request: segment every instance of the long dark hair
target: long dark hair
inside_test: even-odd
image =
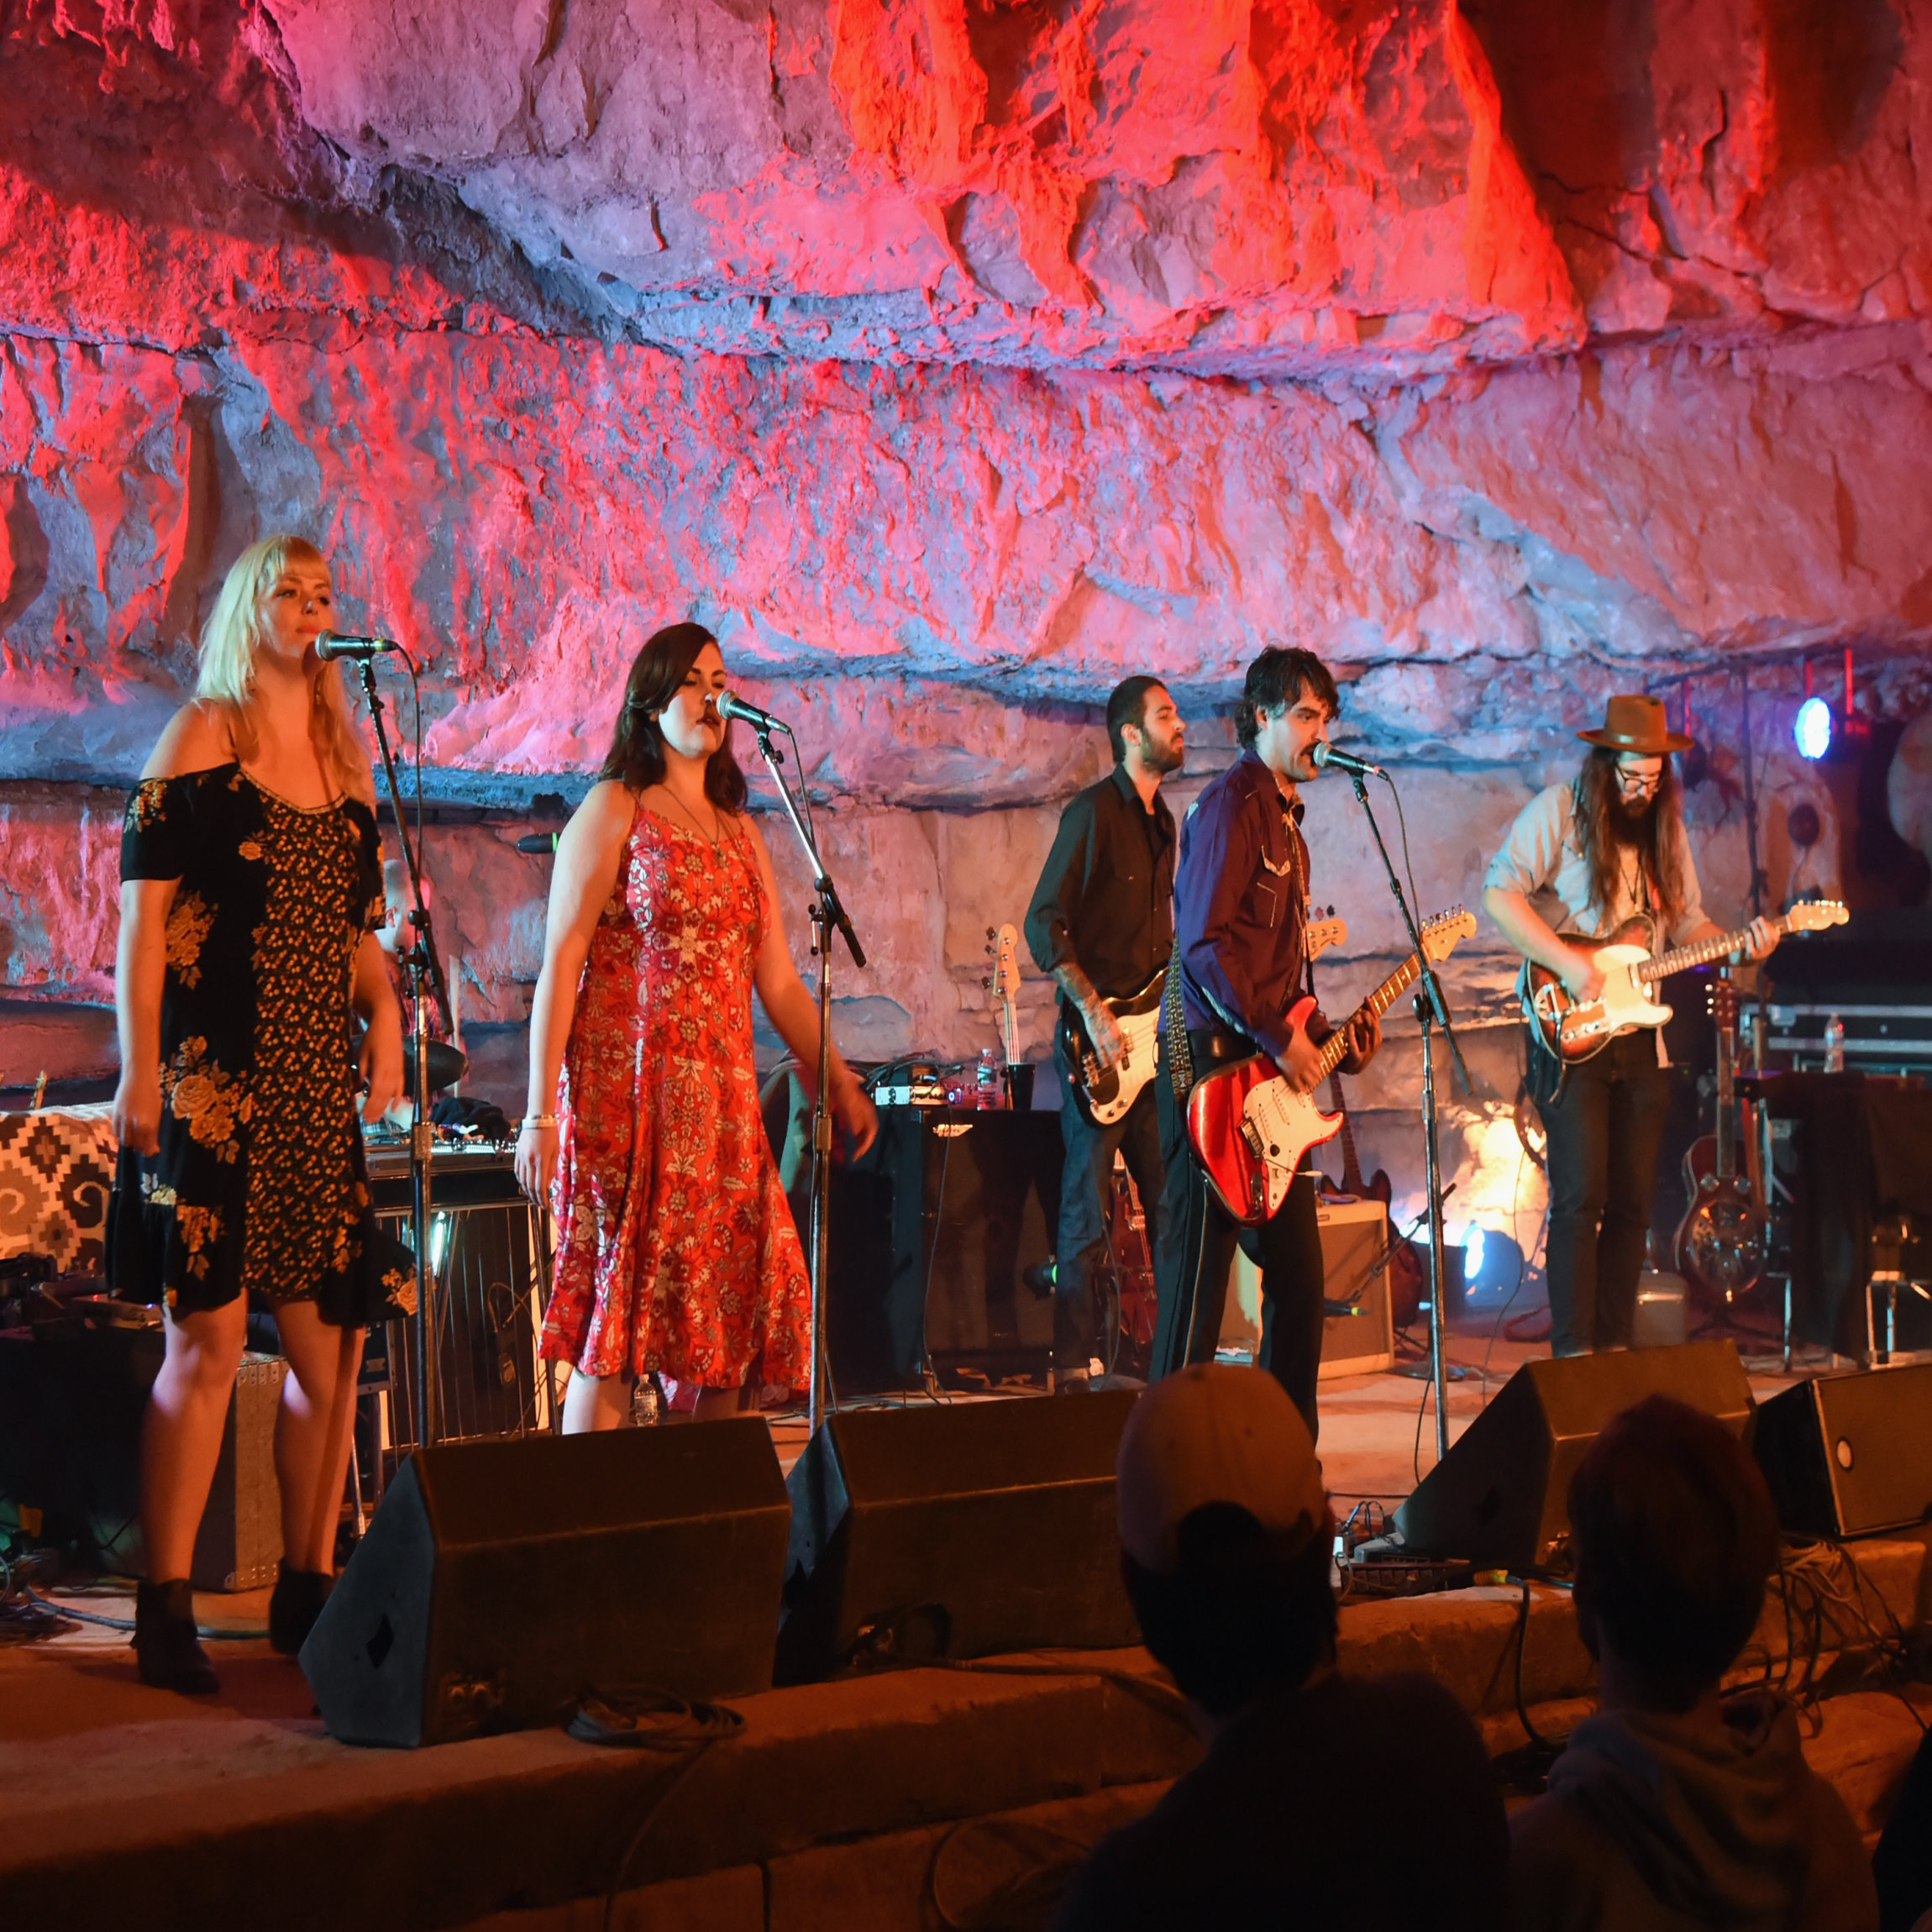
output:
[[[662,782],[667,771],[664,743],[658,717],[679,690],[702,649],[717,640],[701,625],[686,622],[662,627],[648,639],[630,668],[611,747],[598,774],[601,780],[616,780],[636,791]],[[743,811],[748,794],[746,780],[730,748],[728,724],[725,739],[706,763],[704,784],[706,797],[717,807],[735,813]]]
[[[1608,911],[1618,885],[1620,874],[1618,817],[1620,794],[1616,778],[1619,752],[1597,745],[1588,753],[1577,780],[1574,821],[1579,847],[1588,860],[1594,904]],[[1635,841],[1644,876],[1649,880],[1664,927],[1674,921],[1684,902],[1683,883],[1677,874],[1681,841],[1675,836],[1681,819],[1681,793],[1672,759],[1666,754],[1657,792],[1642,828]]]

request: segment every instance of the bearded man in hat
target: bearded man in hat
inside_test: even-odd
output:
[[[1484,908],[1525,959],[1556,972],[1573,1000],[1589,1001],[1602,990],[1603,975],[1574,937],[1604,938],[1638,914],[1649,919],[1652,952],[1714,937],[1725,930],[1704,914],[1671,756],[1690,748],[1689,738],[1669,731],[1661,700],[1623,694],[1609,699],[1604,727],[1577,734],[1591,747],[1575,780],[1547,787],[1520,812],[1486,874]],[[1531,1035],[1530,1084],[1546,1126],[1550,1211],[1546,1260],[1553,1354],[1563,1356],[1629,1346],[1669,1095],[1661,1029],[1641,1028],[1565,1069]],[[1750,958],[1765,958],[1777,937],[1761,919],[1751,925]]]

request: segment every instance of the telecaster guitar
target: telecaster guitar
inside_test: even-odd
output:
[[[1126,1042],[1125,1052],[1112,1067],[1103,1067],[1094,1052],[1085,1026],[1071,1003],[1063,1000],[1060,1037],[1064,1063],[1074,1068],[1082,1110],[1096,1125],[1107,1125],[1124,1117],[1155,1071],[1166,971],[1163,967],[1135,995],[1104,1000]],[[1345,920],[1332,916],[1310,922],[1306,929],[1307,957],[1311,960],[1331,946],[1346,943],[1348,931]]]
[[[1570,937],[1567,942],[1589,954],[1604,979],[1601,994],[1588,1004],[1576,1004],[1554,971],[1532,963],[1525,1013],[1545,1048],[1568,1063],[1588,1059],[1614,1039],[1641,1026],[1659,1027],[1671,1018],[1672,1009],[1660,1001],[1653,990],[1657,982],[1683,970],[1712,962],[1748,945],[1749,930],[1740,930],[1651,957],[1647,942],[1651,931],[1649,921],[1640,915],[1601,941]],[[1842,904],[1803,901],[1769,924],[1777,933],[1816,932],[1845,922],[1849,916]]]
[[[1295,1091],[1268,1057],[1257,1055],[1216,1069],[1197,1081],[1188,1102],[1189,1141],[1210,1184],[1231,1216],[1245,1226],[1264,1224],[1278,1210],[1306,1152],[1339,1132],[1343,1116],[1321,1114],[1311,1095]],[[1443,959],[1477,928],[1473,915],[1457,906],[1430,920],[1420,930],[1422,949],[1432,963]],[[1413,953],[1364,1000],[1359,1011],[1381,1016],[1421,974],[1421,958]],[[1346,1023],[1320,1048],[1315,1083],[1332,1074],[1349,1052]],[[1305,1026],[1315,1004],[1306,997],[1286,1016],[1293,1025]]]

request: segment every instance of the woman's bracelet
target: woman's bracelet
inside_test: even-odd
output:
[[[520,1125],[521,1128],[536,1127],[539,1128],[557,1126],[559,1122],[555,1114],[525,1116]]]

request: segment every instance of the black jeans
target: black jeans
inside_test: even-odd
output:
[[[1651,1212],[1657,1157],[1668,1110],[1668,1074],[1657,1064],[1654,1035],[1645,1029],[1612,1041],[1602,1052],[1568,1069],[1555,1097],[1540,1105],[1546,1134],[1550,1207],[1546,1261],[1553,1355],[1568,1357],[1630,1342]]]
[[[1149,1373],[1151,1382],[1192,1362],[1212,1361],[1219,1336],[1231,1269],[1237,1245],[1261,1269],[1261,1336],[1256,1364],[1280,1380],[1315,1436],[1319,1431],[1316,1397],[1323,1331],[1325,1274],[1312,1173],[1298,1173],[1280,1209],[1260,1228],[1242,1227],[1223,1209],[1188,1145],[1184,1111],[1163,1068],[1157,1083],[1167,1186],[1161,1214],[1165,1239],[1157,1257],[1158,1314]]]
[[[1116,1151],[1121,1151],[1143,1206],[1149,1251],[1158,1257],[1164,1173],[1155,1088],[1167,1076],[1162,1067],[1120,1120],[1097,1126],[1082,1112],[1075,1098],[1075,1083],[1057,1042],[1056,1063],[1061,1079],[1061,1124],[1065,1155],[1056,1247],[1056,1293],[1053,1357],[1056,1372],[1085,1372],[1091,1357],[1106,1358],[1099,1343],[1091,1284],[1094,1269],[1105,1257],[1111,1205],[1111,1179]]]

